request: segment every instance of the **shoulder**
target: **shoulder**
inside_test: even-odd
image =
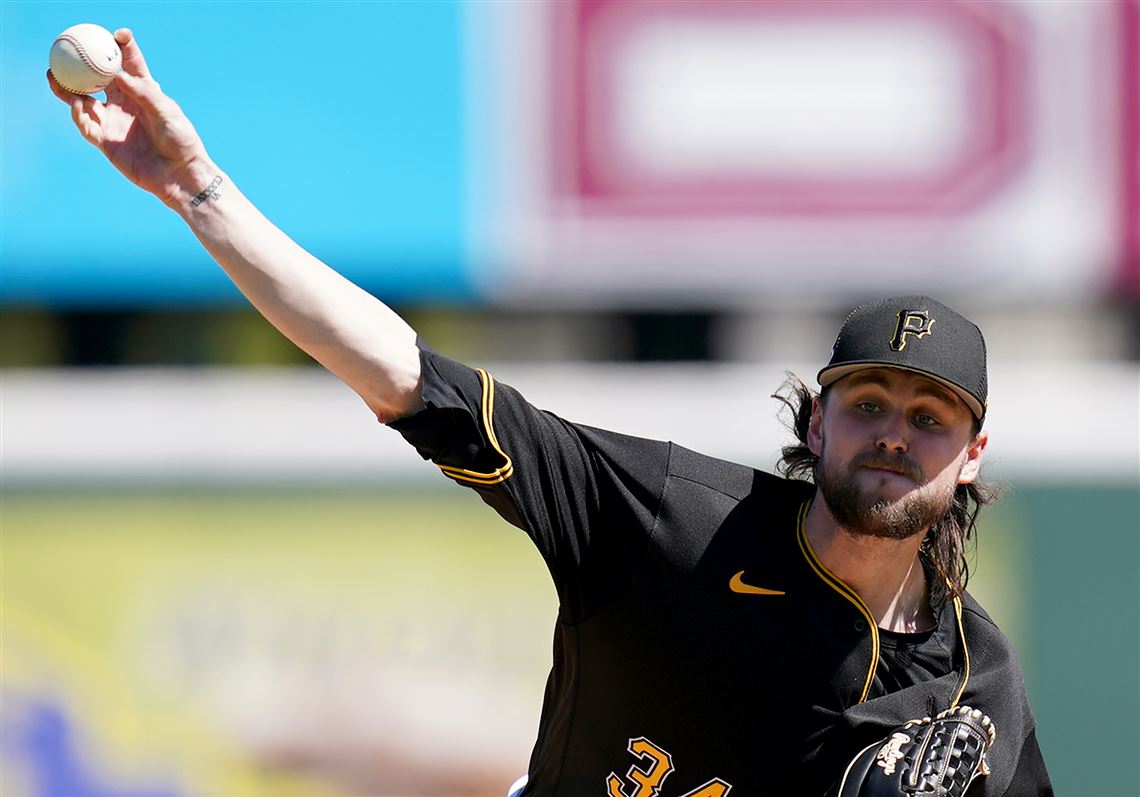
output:
[[[992,690],[1000,690],[1002,683],[1012,692],[1024,693],[1024,678],[1014,646],[992,618],[968,592],[963,597],[961,614],[962,630],[970,660],[971,678],[978,683],[989,683]]]
[[[967,631],[971,630],[990,637],[1008,646],[1009,642],[994,620],[975,598],[967,590],[962,597],[962,619]]]
[[[803,481],[786,479],[755,468],[702,454],[673,443],[668,474],[670,478],[689,482],[738,500],[743,500],[750,497],[768,499],[785,498],[798,503],[814,494],[814,485]]]

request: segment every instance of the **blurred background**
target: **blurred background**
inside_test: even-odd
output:
[[[556,605],[543,564],[526,540],[375,422],[363,404],[254,314],[173,213],[123,180],[77,133],[43,78],[53,37],[76,22],[133,27],[156,77],[192,118],[214,158],[261,209],[305,247],[397,309],[440,351],[492,371],[536,402],[574,420],[657,438],[768,469],[787,436],[768,397],[789,370],[813,378],[850,306],[886,294],[928,292],[980,323],[990,347],[989,477],[1007,487],[1007,498],[983,519],[972,589],[1018,647],[1058,795],[1135,796],[1140,728],[1140,2],[726,1],[37,3],[5,1],[0,7],[2,506],[0,793],[7,797],[492,797],[525,770],[537,724]]]

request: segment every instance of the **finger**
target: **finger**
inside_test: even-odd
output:
[[[145,112],[152,115],[161,113],[167,99],[156,82],[149,78],[139,77],[125,71],[117,73],[112,86],[134,102]]]
[[[73,100],[71,105],[72,119],[78,129],[85,139],[94,145],[101,148],[103,141],[103,130],[99,120],[102,114],[101,103],[93,97],[85,95],[73,95]]]
[[[77,128],[86,140],[98,147],[102,146],[103,137],[101,124],[103,105],[94,97],[87,95],[82,95],[69,92],[58,83],[51,74],[49,70],[47,75],[50,87],[55,95],[70,106],[72,119]]]
[[[121,28],[115,31],[114,36],[122,52],[123,69],[130,74],[144,78],[150,78],[150,72],[137,41],[129,28]]]
[[[61,86],[54,77],[49,69],[46,74],[52,92],[62,101],[70,105],[77,97],[82,96],[70,92]]]

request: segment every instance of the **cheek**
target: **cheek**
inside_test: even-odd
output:
[[[866,436],[860,434],[849,426],[839,423],[821,426],[819,433],[819,448],[818,455],[832,463],[847,463],[856,455],[874,449],[874,443]]]
[[[963,468],[968,460],[965,452],[955,452],[956,455],[942,458],[932,466],[937,470],[933,475],[932,480],[945,483],[957,484]]]

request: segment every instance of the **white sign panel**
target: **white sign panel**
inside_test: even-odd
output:
[[[476,130],[475,250],[486,265],[486,288],[493,296],[561,303],[735,303],[786,295],[832,297],[888,290],[983,291],[998,300],[1096,296],[1111,284],[1121,263],[1122,71],[1128,45],[1118,33],[1122,3],[957,2],[782,2],[567,0],[557,3],[473,4],[471,59],[482,64],[472,75]]]

